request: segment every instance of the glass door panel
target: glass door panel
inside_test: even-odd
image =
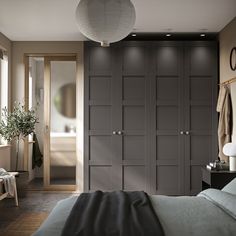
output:
[[[26,66],[28,73],[28,79],[26,83],[27,84],[26,88],[28,88],[28,96],[25,96],[25,106],[29,109],[35,109],[36,113],[36,117],[38,118],[38,122],[35,127],[35,135],[29,135],[27,144],[25,141],[25,150],[29,150],[24,154],[27,157],[24,159],[25,169],[27,169],[29,173],[29,180],[30,182],[28,188],[31,190],[43,190],[43,171],[44,165],[43,161],[44,143],[44,101],[43,97],[44,91],[44,57],[40,56],[28,56],[26,62],[27,62]],[[36,152],[33,152],[34,145],[37,150]]]
[[[49,87],[47,96],[48,100],[45,105],[47,111],[46,124],[46,132],[48,143],[48,160],[49,168],[47,168],[47,173],[48,179],[47,184],[51,186],[64,187],[65,191],[67,186],[73,188],[76,183],[76,60],[71,57],[56,57],[46,59],[46,73],[49,78],[46,82]]]

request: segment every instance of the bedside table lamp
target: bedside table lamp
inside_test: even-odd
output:
[[[228,143],[224,145],[223,149],[223,153],[227,156],[229,156],[229,170],[232,171],[236,171],[236,143]]]

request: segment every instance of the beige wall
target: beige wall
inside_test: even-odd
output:
[[[0,48],[5,50],[7,51],[8,59],[8,70],[9,88],[9,99],[8,103],[10,104],[11,86],[11,49],[12,45],[11,41],[0,32]],[[1,147],[0,145],[0,167],[6,168],[6,169],[10,170],[10,147]]]
[[[236,77],[236,71],[232,71],[230,67],[229,62],[230,52],[233,47],[236,47],[236,18],[234,18],[220,33],[219,39],[220,43],[220,82],[222,82],[234,77]],[[233,108],[233,124],[236,124],[236,82],[235,82],[231,84],[231,92]],[[233,140],[236,141],[236,125],[234,125],[233,130]]]
[[[83,86],[83,42],[12,42],[12,53],[13,57],[12,64],[12,101],[24,101],[24,81],[25,77],[24,70],[24,54],[26,53],[33,54],[37,53],[44,54],[52,54],[77,53],[77,82],[76,80],[77,88],[77,126],[76,128],[78,136],[77,137],[77,174],[76,178],[77,182],[77,190],[82,192],[83,188]]]
[[[6,50],[10,50],[11,48],[11,41],[4,35],[0,32],[0,48],[2,48]]]
[[[3,145],[5,146],[0,146],[0,168],[3,168],[8,171],[11,170],[10,167],[10,146]]]

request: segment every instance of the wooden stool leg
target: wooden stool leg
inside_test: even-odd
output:
[[[19,206],[18,199],[17,190],[16,183],[16,179],[14,182],[14,194],[15,202],[16,206]]]

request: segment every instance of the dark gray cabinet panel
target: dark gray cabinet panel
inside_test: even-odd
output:
[[[147,108],[149,104],[149,87],[147,76],[147,46],[140,44],[135,45],[127,43],[126,45],[118,45],[105,49],[92,44],[87,44],[85,52],[85,114],[85,185],[86,191],[92,191],[97,189],[106,190],[113,190],[117,189],[130,190],[142,190],[150,192],[149,177],[149,163],[147,143],[148,131],[148,117]]]
[[[217,158],[217,148],[216,135],[217,115],[215,110],[216,104],[217,80],[217,48],[215,43],[203,42],[173,42],[171,43],[157,43],[153,45],[152,55],[153,65],[151,80],[152,93],[150,98],[152,106],[151,113],[151,132],[152,136],[151,141],[151,155],[152,165],[151,169],[152,177],[152,193],[158,194],[179,195],[184,194],[189,195],[193,195],[201,191],[201,167],[205,165],[213,159]]]
[[[148,52],[147,45],[142,43],[136,44],[131,44],[127,43],[125,44],[121,44],[119,49],[121,66],[122,68],[120,76],[122,91],[121,98],[119,99],[120,105],[120,112],[122,115],[122,122],[121,126],[123,134],[120,138],[121,146],[122,148],[120,154],[121,160],[120,164],[121,172],[121,189],[126,190],[143,190],[148,192],[150,191],[149,182],[149,167],[148,140],[147,142],[148,134],[148,125],[149,115],[147,111],[149,104],[149,82],[147,73],[148,59],[147,54]]]
[[[98,189],[105,190],[143,190],[153,194],[166,194],[171,195],[194,194],[199,191],[201,182],[200,167],[216,157],[217,148],[216,135],[216,126],[217,116],[215,110],[217,83],[217,48],[215,42],[120,42],[108,48],[102,48],[96,43],[85,43],[85,191],[92,191]]]
[[[113,190],[113,172],[114,166],[112,165],[112,161],[114,154],[112,146],[114,141],[112,135],[113,108],[112,103],[112,87],[115,81],[114,80],[112,64],[112,50],[114,49],[108,48],[92,47],[85,55],[85,99],[86,103],[85,108],[85,141],[84,178],[86,190],[95,190],[99,189],[106,190]]]
[[[183,121],[184,117],[183,106],[183,64],[184,52],[182,43],[175,42],[169,43],[154,43],[152,49],[152,62],[153,67],[151,77],[150,76],[152,90],[150,99],[151,101],[151,152],[151,159],[152,163],[151,167],[152,193],[157,194],[161,194],[176,195],[183,194],[184,178],[184,148],[183,137],[180,133],[183,129]]]
[[[217,57],[217,48],[215,43],[193,42],[191,43],[186,43],[185,50],[184,83],[185,95],[184,104],[185,112],[184,129],[189,131],[189,135],[185,135],[185,194],[194,195],[201,191],[201,183],[199,180],[201,177],[201,167],[213,160],[217,159],[217,125],[216,101],[217,93]]]

